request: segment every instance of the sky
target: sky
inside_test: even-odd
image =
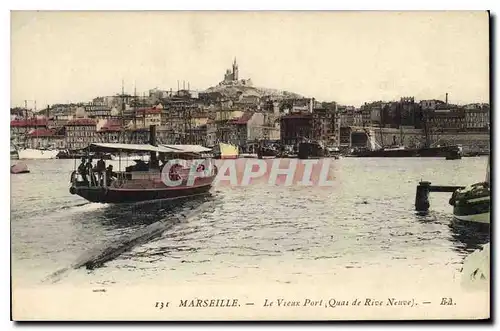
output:
[[[152,88],[177,90],[177,80],[189,82],[192,89],[203,90],[220,82],[236,56],[240,78],[251,78],[255,86],[285,90],[323,101],[336,101],[342,104],[359,106],[366,101],[397,100],[403,96],[413,96],[417,99],[444,99],[447,92],[451,103],[489,102],[489,19],[486,12],[313,12],[151,12],[13,11],[11,15],[11,106],[23,106],[26,99],[32,108],[36,100],[38,109],[54,103],[90,101],[93,97],[120,93],[123,79],[126,92],[141,94]]]

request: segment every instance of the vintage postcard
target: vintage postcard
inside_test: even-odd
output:
[[[490,319],[490,17],[487,11],[350,12],[334,11],[11,11],[11,81],[10,138],[12,320],[19,321],[115,320],[216,321],[253,320],[355,320]]]

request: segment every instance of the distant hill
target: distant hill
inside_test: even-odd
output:
[[[243,96],[257,96],[261,97],[268,96],[273,96],[279,98],[287,99],[300,98],[304,98],[301,95],[294,93],[286,91],[282,91],[274,89],[241,85],[216,85],[218,86],[211,87],[204,91],[205,93],[218,92],[230,98],[233,98],[237,96],[240,91]]]

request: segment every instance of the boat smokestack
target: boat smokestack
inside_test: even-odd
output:
[[[156,137],[156,126],[154,125],[150,125],[149,132],[150,132],[149,137],[149,141],[150,145],[157,146]]]
[[[448,104],[448,93],[446,93],[445,98],[445,103]]]

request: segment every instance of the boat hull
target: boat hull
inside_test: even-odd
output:
[[[471,222],[485,224],[490,224],[490,212],[486,212],[488,213],[484,213],[469,215],[454,215],[454,218],[459,221],[466,222]]]
[[[274,149],[265,147],[262,147],[257,150],[257,156],[259,159],[263,159],[276,158],[278,154],[278,151]]]
[[[19,164],[12,165],[11,168],[11,174],[23,174],[28,173],[30,172],[26,164],[22,163],[17,163]]]
[[[486,224],[490,224],[490,210],[491,200],[489,184],[485,183],[478,183],[469,187],[455,191],[449,201],[453,208],[453,215],[455,219],[466,222],[472,222]]]
[[[360,157],[449,157],[450,153],[454,153],[458,150],[458,146],[446,146],[442,147],[427,148],[415,149],[403,149],[385,150],[365,151],[353,152],[351,156]]]
[[[465,201],[458,201],[454,207],[453,211],[453,215],[457,220],[464,221],[490,224],[490,197],[482,197],[480,198],[472,199]]]
[[[320,144],[316,143],[301,142],[298,147],[298,158],[301,159],[317,159],[322,158],[326,156],[325,150]]]
[[[211,185],[204,185],[200,186],[177,188],[151,189],[142,190],[136,189],[120,189],[96,187],[72,187],[73,193],[91,202],[106,203],[125,203],[160,200],[169,200],[194,196],[207,193],[211,189]]]
[[[55,159],[57,156],[59,152],[58,150],[49,150],[27,149],[20,149],[22,150],[18,150],[18,158],[22,160],[23,159]]]

